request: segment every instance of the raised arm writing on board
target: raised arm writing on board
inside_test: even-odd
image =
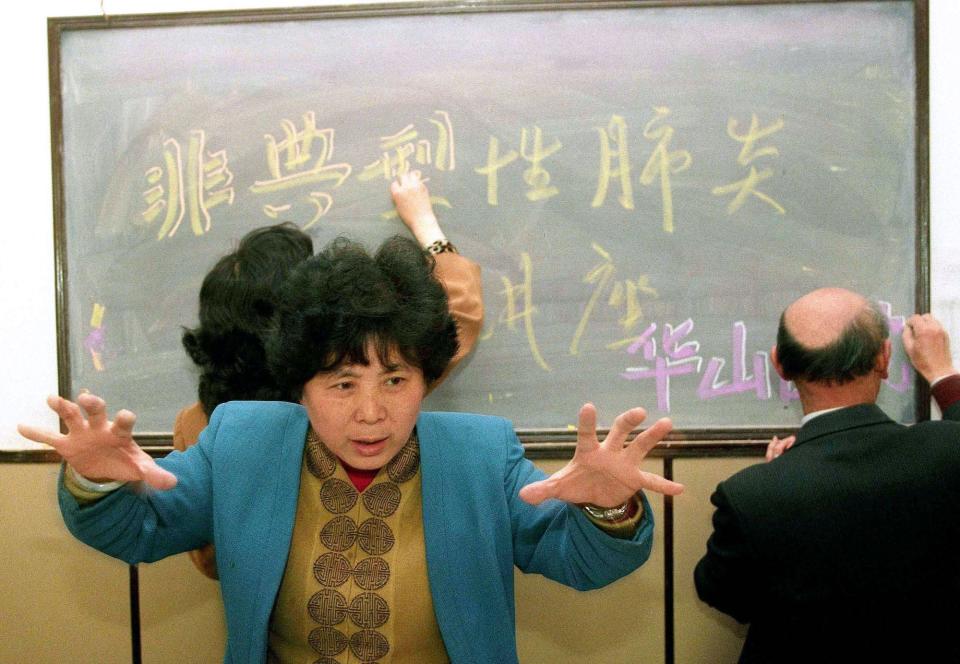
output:
[[[904,348],[913,366],[927,382],[932,384],[945,377],[958,373],[953,364],[948,335],[942,324],[930,314],[914,314],[907,320],[902,333]]]
[[[444,380],[458,363],[471,352],[477,341],[483,322],[483,305],[480,267],[473,261],[459,254],[446,237],[434,212],[428,189],[419,171],[414,170],[401,174],[391,185],[391,195],[400,218],[423,248],[433,254],[436,262],[436,275],[447,295],[449,310],[457,324],[459,347],[444,373],[431,387],[435,387]]]
[[[960,414],[960,377],[953,363],[948,333],[941,323],[929,313],[912,315],[907,321],[902,333],[902,337],[904,348],[914,368],[931,385],[931,393],[942,412],[945,419],[956,419]]]
[[[400,174],[391,184],[390,191],[399,216],[421,246],[428,250],[437,243],[442,243],[446,241],[446,237],[441,229],[431,203],[428,189],[419,171],[415,170]]]
[[[158,466],[155,462],[131,437],[136,417],[132,412],[124,410],[118,412],[113,421],[108,420],[105,401],[93,394],[82,394],[77,397],[76,403],[58,396],[49,396],[47,403],[66,425],[68,432],[64,434],[27,425],[18,425],[18,432],[28,439],[54,447],[64,460],[77,474],[94,482],[118,481],[122,482],[141,481],[157,489],[169,489],[176,485],[177,480],[174,475]]]

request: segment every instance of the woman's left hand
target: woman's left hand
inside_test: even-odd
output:
[[[588,503],[601,507],[613,507],[625,503],[639,490],[644,489],[667,495],[679,495],[685,488],[681,485],[655,474],[642,471],[639,466],[648,453],[673,429],[669,418],[662,418],[627,443],[628,435],[647,417],[644,408],[634,408],[619,415],[615,420],[606,438],[600,443],[596,431],[596,408],[591,404],[585,404],[579,412],[577,445],[573,459],[563,468],[548,478],[523,487],[519,493],[520,499],[535,505],[552,498],[576,504]]]

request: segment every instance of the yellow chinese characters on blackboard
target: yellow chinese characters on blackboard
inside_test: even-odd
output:
[[[211,210],[222,204],[231,205],[234,199],[233,174],[229,168],[225,149],[214,152],[207,151],[205,131],[195,130],[190,132],[185,151],[179,139],[169,138],[163,142],[162,163],[147,170],[144,176],[148,187],[142,195],[146,208],[141,215],[148,224],[162,218],[157,234],[159,240],[175,236],[185,216],[189,218],[190,227],[194,235],[201,235],[211,229]]]
[[[256,180],[246,188],[254,196],[282,193],[286,200],[261,206],[265,217],[294,216],[305,230],[314,226],[335,206],[334,191],[344,185],[354,172],[352,164],[334,159],[336,127],[318,128],[315,110],[303,112],[300,126],[288,119],[280,119],[281,135],[265,134],[265,178]],[[205,130],[190,130],[185,148],[177,138],[165,139],[159,159],[162,165],[153,166],[143,175],[148,188],[142,193],[146,208],[141,215],[149,224],[159,221],[158,240],[175,236],[184,218],[188,218],[192,232],[198,236],[210,230],[215,207],[234,203],[233,173],[229,167],[226,149],[208,152]],[[509,167],[520,159],[526,164],[518,174],[526,188],[525,197],[531,204],[546,201],[560,193],[560,184],[551,173],[549,163],[564,148],[560,139],[547,137],[539,125],[519,127],[516,147],[504,147],[499,136],[489,136],[485,162],[472,170],[486,181],[486,204],[492,207],[500,206],[500,181],[511,173]],[[439,109],[427,118],[432,135],[428,136],[411,123],[379,140],[380,155],[359,170],[358,181],[390,180],[412,168],[449,172],[456,170],[456,141],[451,113]],[[647,157],[635,180],[643,187],[657,186],[663,233],[673,234],[677,219],[673,182],[693,165],[693,155],[689,149],[676,147],[677,130],[670,122],[671,108],[657,105],[641,132]],[[731,198],[724,208],[729,216],[739,211],[752,196],[781,215],[787,212],[774,197],[760,190],[759,185],[773,176],[773,169],[767,165],[758,170],[754,162],[776,158],[780,153],[774,143],[758,145],[786,126],[781,117],[762,127],[758,115],[752,114],[749,127],[740,133],[737,118],[729,118],[727,136],[741,145],[736,164],[750,169],[743,179],[711,188],[712,196]],[[605,127],[596,127],[597,184],[590,207],[605,207],[612,185],[618,189],[615,202],[628,211],[636,207],[629,127],[624,116],[614,114]],[[433,196],[433,204],[449,208],[453,205],[446,196]],[[383,218],[395,217],[394,211],[384,211]]]

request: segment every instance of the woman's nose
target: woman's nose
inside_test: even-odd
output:
[[[385,416],[385,409],[379,395],[374,391],[362,391],[358,396],[358,401],[356,409],[356,416],[359,421],[366,423],[374,423],[382,420]]]

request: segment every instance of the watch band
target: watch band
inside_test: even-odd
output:
[[[606,508],[587,503],[580,506],[590,516],[596,519],[607,522],[614,523],[622,520],[627,516],[629,506],[631,501],[630,500],[618,506]]]
[[[431,243],[425,247],[426,251],[434,255],[449,252],[454,253],[458,253],[453,244],[445,238],[443,239],[439,239]]]
[[[104,494],[109,493],[125,485],[128,482],[122,481],[110,481],[103,483],[95,482],[85,477],[79,473],[71,466],[67,463],[66,471],[69,475],[71,480],[76,486],[85,491],[100,494]]]

